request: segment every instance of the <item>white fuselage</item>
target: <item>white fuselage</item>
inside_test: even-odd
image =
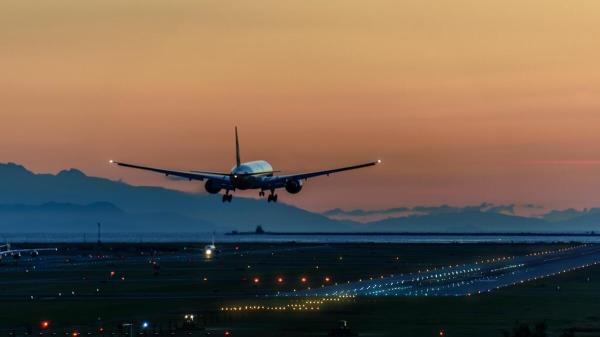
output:
[[[231,173],[233,187],[241,190],[259,188],[262,177],[267,176],[273,176],[273,168],[269,163],[263,160],[256,161],[246,162],[232,168]]]

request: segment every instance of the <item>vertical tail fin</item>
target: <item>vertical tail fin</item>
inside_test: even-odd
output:
[[[240,166],[241,162],[240,157],[240,151],[238,135],[237,126],[235,128],[236,147],[236,165],[239,166]]]

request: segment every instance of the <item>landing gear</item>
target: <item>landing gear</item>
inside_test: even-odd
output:
[[[270,202],[276,203],[278,198],[278,195],[273,193],[273,192],[268,196],[267,201]]]
[[[273,188],[270,192],[270,193],[267,198],[267,200],[269,203],[272,202],[277,202],[278,197],[276,193],[275,195],[275,191]],[[265,195],[265,191],[263,190],[262,189],[259,193],[259,197],[264,197]]]
[[[227,191],[222,197],[222,201],[223,203],[227,202],[231,203],[233,196],[234,195],[229,194],[229,191]]]

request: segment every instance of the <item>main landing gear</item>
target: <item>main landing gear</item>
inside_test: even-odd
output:
[[[278,195],[273,193],[273,192],[268,196],[267,201],[270,202],[276,203],[278,198]]]
[[[272,190],[271,191],[271,192],[267,198],[267,200],[269,203],[272,202],[276,203],[278,199],[278,195],[274,193],[276,191]],[[262,191],[259,191],[259,197],[264,197],[265,195],[265,194],[264,190],[260,190]]]
[[[233,196],[234,195],[229,194],[229,191],[227,191],[222,197],[222,201],[223,203],[227,202],[231,203]]]

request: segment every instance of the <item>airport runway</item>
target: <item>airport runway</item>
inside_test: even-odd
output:
[[[410,274],[392,275],[375,279],[362,280],[354,282],[295,292],[282,293],[277,296],[383,296],[467,296],[491,291],[497,289],[594,265],[600,263],[600,245],[582,245],[576,247],[515,257],[506,257],[456,266],[451,266]]]

